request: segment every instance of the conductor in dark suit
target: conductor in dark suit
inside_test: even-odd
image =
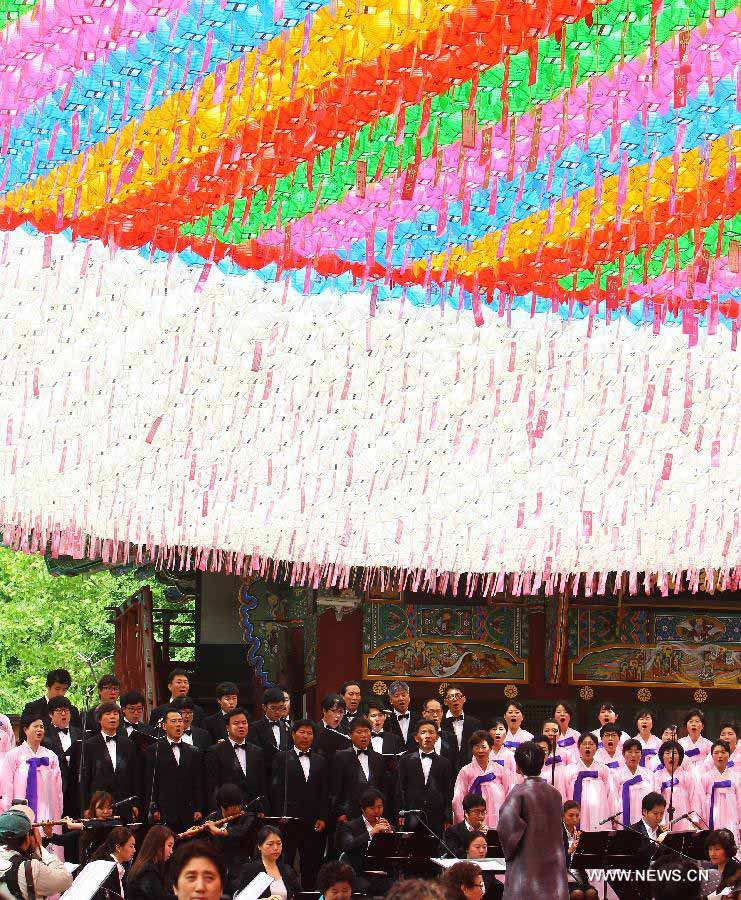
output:
[[[203,819],[203,778],[202,753],[181,740],[183,728],[182,716],[175,710],[167,710],[163,718],[164,737],[148,748],[145,753],[144,797],[151,804],[150,815],[152,822],[165,824],[178,834]]]
[[[418,747],[417,751],[410,751],[400,757],[397,776],[397,786],[396,810],[417,809],[421,810],[428,826],[439,837],[445,829],[453,820],[452,810],[453,774],[449,761],[435,753],[434,746],[438,736],[437,726],[432,722],[422,720],[417,724],[415,736]]]
[[[230,783],[237,786],[240,790],[244,803],[252,804],[249,809],[254,813],[268,811],[264,756],[260,749],[246,740],[249,727],[245,709],[238,707],[228,712],[224,717],[227,729],[227,739],[207,749],[204,760],[205,774],[206,799],[209,809],[215,808],[217,791],[224,785]],[[262,797],[262,801],[254,802],[258,797]]]
[[[312,890],[318,869],[323,859],[325,831],[330,809],[328,764],[324,756],[318,752],[312,752],[315,724],[302,718],[294,723],[291,730],[293,748],[275,753],[272,766],[272,775],[269,794],[271,809],[275,815],[298,818],[302,827],[302,834],[299,840],[301,881],[304,890]],[[298,848],[294,839],[287,838],[284,842],[284,857],[286,862],[291,864]]]
[[[349,749],[339,751],[334,755],[331,768],[332,776],[331,782],[332,786],[331,791],[335,806],[334,810],[337,820],[341,822],[354,815],[358,811],[360,797],[371,787],[376,788],[384,796],[387,789],[386,764],[382,756],[370,748],[371,738],[371,726],[368,720],[361,718],[355,718],[350,726],[349,736],[352,745]]]
[[[266,777],[268,781],[271,775],[273,759],[278,752],[290,749],[292,742],[290,738],[290,729],[283,720],[285,709],[285,701],[283,691],[277,688],[269,688],[264,691],[262,701],[263,716],[250,724],[248,735],[247,739],[261,749],[264,755],[266,770]]]
[[[49,727],[50,721],[48,706],[50,701],[53,697],[65,695],[71,685],[71,675],[66,669],[57,669],[49,671],[46,678],[46,694],[37,700],[28,702],[24,707],[21,718],[32,721],[41,718],[45,726]],[[77,727],[81,727],[80,715],[79,710],[71,704],[71,724]]]
[[[338,826],[336,843],[341,855],[341,860],[346,860],[359,877],[355,887],[358,893],[376,896],[384,894],[389,885],[377,877],[369,878],[365,875],[365,860],[367,849],[372,839],[376,834],[393,832],[393,828],[383,816],[384,810],[382,793],[371,786],[359,798],[358,805],[361,815],[350,818]]]
[[[447,713],[442,722],[442,729],[454,738],[458,756],[458,770],[470,762],[472,756],[469,741],[472,734],[483,727],[479,720],[464,712],[464,707],[466,700],[463,690],[459,685],[449,684],[446,689],[444,699],[447,709]]]
[[[562,829],[562,802],[560,793],[539,776],[545,760],[545,751],[536,742],[526,741],[515,749],[515,759],[518,771],[525,777],[525,782],[514,786],[503,803],[499,813],[498,832],[507,864],[504,900],[521,900],[526,897],[547,897],[551,900],[569,900],[567,874]]]
[[[53,751],[58,758],[62,780],[63,802],[63,810],[64,814],[75,818],[79,816],[78,764],[80,743],[82,738],[82,729],[70,725],[71,711],[71,703],[67,697],[61,695],[51,699],[48,705],[48,711],[50,718],[50,726],[46,728],[45,734],[41,745]]]
[[[98,705],[97,714],[100,731],[85,740],[81,753],[80,772],[80,800],[82,809],[88,808],[92,795],[99,790],[105,791],[111,795],[116,803],[134,796],[134,800],[124,806],[122,812],[130,810],[132,818],[136,819],[141,805],[139,797],[141,792],[140,773],[136,747],[129,739],[118,734],[121,715],[119,706],[113,700]]]

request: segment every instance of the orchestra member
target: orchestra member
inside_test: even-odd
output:
[[[113,870],[103,883],[100,890],[94,895],[93,900],[107,900],[109,892],[125,900],[126,896],[125,889],[127,872],[126,867],[132,861],[136,851],[135,839],[132,831],[125,827],[119,826],[112,829],[104,842],[92,857],[91,862],[98,860],[113,860],[116,864]]]
[[[162,825],[155,825],[147,833],[128,875],[126,887],[126,900],[168,900],[173,896],[168,889],[168,880],[166,876],[167,864],[174,850],[175,836],[170,829]]]
[[[283,840],[279,830],[271,826],[263,826],[257,836],[257,850],[259,855],[257,860],[244,865],[240,874],[238,891],[243,889],[259,874],[264,872],[271,876],[272,881],[259,897],[276,897],[282,900],[291,900],[301,893],[301,884],[295,872],[287,862],[280,858],[283,852]]]
[[[204,719],[203,726],[209,733],[213,744],[227,739],[227,731],[226,716],[239,705],[238,688],[234,682],[225,681],[220,683],[216,686],[215,695],[219,710],[214,714]]]
[[[721,874],[721,880],[715,891],[718,895],[727,887],[736,882],[738,875],[741,870],[741,864],[735,857],[738,852],[737,843],[732,832],[726,828],[710,830],[705,841],[705,847],[711,863]]]
[[[577,850],[581,833],[578,829],[580,814],[579,804],[572,800],[568,800],[563,803],[562,812],[564,849],[566,857],[569,900],[597,900],[598,896],[596,889],[591,886],[586,874],[582,869],[576,869],[572,867],[572,856]]]
[[[656,845],[667,828],[661,824],[666,812],[666,802],[661,794],[650,792],[641,799],[641,817],[636,821],[630,824],[630,828],[643,835],[646,839],[641,851],[641,867],[645,869],[650,863],[656,851]]]
[[[394,830],[384,816],[384,802],[382,793],[374,788],[367,788],[361,796],[358,803],[361,815],[353,818],[349,818],[338,826],[336,841],[337,847],[342,855],[352,867],[358,877],[358,889],[360,893],[370,893],[374,896],[385,893],[387,886],[386,879],[375,877],[369,878],[365,876],[365,856],[371,840],[377,833],[390,833]]]
[[[487,813],[485,825],[493,829],[497,828],[498,812],[512,785],[508,771],[490,759],[492,741],[488,732],[480,729],[469,736],[469,744],[473,757],[471,762],[461,768],[455,782],[452,804],[454,822],[459,823],[464,820],[463,799],[469,794],[477,794],[485,799]]]
[[[486,830],[487,803],[482,796],[470,793],[462,799],[463,820],[447,829],[445,833],[445,841],[452,853],[460,859],[465,858],[468,835]]]
[[[250,804],[254,812],[265,812],[268,808],[264,757],[261,749],[247,740],[249,728],[246,712],[241,707],[236,707],[222,716],[226,724],[227,739],[208,748],[204,758],[205,778],[205,794],[209,808],[215,808],[217,791],[226,784],[232,784],[238,787],[242,796],[242,802]]]
[[[235,784],[225,783],[216,790],[216,800],[218,811],[211,813],[204,822],[209,838],[224,856],[227,869],[227,878],[225,888],[227,894],[235,893],[238,885],[244,858],[244,849],[248,836],[254,827],[255,813],[242,811],[244,799],[240,789]],[[220,826],[215,823],[223,819],[230,819]]]

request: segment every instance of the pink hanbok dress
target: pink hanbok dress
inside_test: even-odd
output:
[[[680,739],[679,743],[683,748],[685,752],[685,759],[694,764],[701,763],[710,753],[713,742],[701,735],[695,744],[688,735]]]
[[[557,754],[563,758],[566,765],[577,762],[579,758],[578,743],[580,732],[570,727],[569,727],[565,733],[558,732],[557,743],[558,749]]]
[[[700,806],[700,813],[711,830],[723,828],[729,829],[734,835],[737,845],[741,837],[741,778],[734,772],[735,768],[726,768],[721,774],[714,765],[712,771],[704,773],[697,778],[697,799]]]
[[[533,740],[533,735],[529,732],[519,727],[518,731],[513,734],[508,729],[503,746],[513,751],[522,743]]]
[[[625,732],[621,731],[618,745],[617,752],[622,753],[622,749],[624,742],[631,737]],[[591,732],[597,744],[598,749],[602,749],[603,746],[599,731],[600,730],[596,730]]]
[[[565,776],[567,798],[578,802],[581,808],[580,817],[580,831],[612,831],[612,822],[601,822],[617,810],[614,785],[609,769],[605,765],[595,761],[588,768],[581,759],[576,763],[567,766]]]
[[[467,794],[472,793],[482,796],[486,803],[486,827],[493,829],[497,827],[499,815],[499,810],[512,785],[511,770],[490,760],[486,770],[482,769],[475,759],[460,770],[456,779],[452,803],[454,822],[458,823],[464,820],[463,800]]]
[[[622,766],[612,774],[618,807],[621,811],[621,823],[626,827],[641,821],[642,815],[642,800],[646,795],[654,790],[654,774],[644,767],[638,766],[636,772],[632,773],[627,766]],[[622,827],[618,825],[618,830]]]
[[[667,809],[664,815],[663,824],[667,824],[669,820],[668,808],[672,781],[674,782],[672,801],[674,809],[673,817],[675,818],[689,812],[698,810],[696,803],[697,786],[695,776],[690,766],[683,765],[675,770],[672,778],[663,766],[659,767],[654,773],[654,790],[662,795],[667,802]],[[673,831],[693,831],[695,827],[686,819],[682,819],[673,826]]]
[[[571,764],[570,758],[566,752],[560,752],[556,754],[554,763],[552,755],[547,756],[542,770],[539,777],[556,788],[561,795],[563,801],[567,800],[566,789],[566,766]]]
[[[642,751],[640,766],[643,767],[652,768],[651,761],[657,759],[659,749],[662,742],[656,735],[650,734],[649,739],[645,740],[637,733],[634,738],[641,743]]]
[[[624,759],[622,754],[618,748],[615,753],[611,758],[603,746],[597,750],[594,760],[603,764],[613,773],[624,766]]]

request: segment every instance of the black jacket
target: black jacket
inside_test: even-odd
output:
[[[81,741],[82,735],[82,729],[70,725],[69,734],[72,742],[66,754],[62,748],[61,741],[57,730],[51,725],[47,727],[45,735],[41,745],[53,751],[58,757],[62,781],[63,793],[66,795],[73,779],[76,779],[78,773],[74,769],[74,760],[80,755],[75,750],[76,742]]]
[[[219,710],[218,712],[205,718],[202,725],[210,734],[212,744],[216,743],[220,740],[226,740],[227,736],[226,722],[223,713]]]
[[[149,720],[149,726],[153,728],[157,728],[166,711],[171,707],[171,703],[168,701],[159,705],[152,710]],[[193,724],[197,726],[201,726],[205,716],[203,709],[199,706],[194,704],[194,711]]]
[[[471,832],[465,821],[463,821],[447,829],[444,834],[444,841],[457,858],[462,859],[466,859],[467,837]]]
[[[396,809],[421,809],[426,816],[428,826],[438,834],[442,832],[443,822],[452,822],[452,812],[453,772],[448,760],[436,754],[432,760],[428,781],[425,785],[421,759],[418,751],[411,751],[400,757],[397,776],[397,798]]]
[[[159,868],[154,863],[149,863],[133,878],[128,879],[126,885],[126,900],[169,900],[175,896],[165,889],[164,880]]]
[[[283,881],[286,888],[288,900],[291,900],[301,893],[301,884],[299,879],[292,867],[281,861],[279,861],[277,865]],[[261,860],[246,863],[243,867],[239,877],[239,885],[237,890],[240,890],[246,886],[260,873],[265,872],[265,868]],[[259,897],[268,897],[272,894],[269,885]]]
[[[227,740],[209,748],[204,755],[206,801],[209,809],[217,808],[215,796],[218,789],[225,783],[235,784],[242,790],[244,804],[249,803],[259,796],[263,797],[262,801],[250,807],[251,812],[268,812],[264,757],[262,751],[257,746],[246,743],[246,775],[242,770],[232,743]]]
[[[42,719],[47,729],[50,727],[50,720],[48,712],[48,702],[45,696],[33,701],[28,702],[24,707],[21,718],[29,716],[34,720],[40,718]],[[70,724],[77,728],[81,728],[80,714],[78,709],[72,704],[71,713]]]
[[[348,862],[359,876],[365,871],[365,856],[370,840],[366,826],[365,820],[361,815],[338,825],[336,836],[336,845],[340,853],[344,853]]]
[[[88,807],[92,795],[95,791],[104,790],[111,794],[116,802],[133,796],[139,798],[141,794],[141,771],[136,748],[128,738],[116,737],[116,768],[115,773],[102,733],[99,733],[85,741],[81,752],[80,775],[80,800],[83,810]],[[142,807],[137,798],[131,805]]]
[[[392,709],[391,713],[387,717],[384,726],[384,730],[395,735],[401,740],[404,745],[403,749],[410,750],[415,749],[417,745],[414,737],[417,724],[421,717],[416,713],[409,710],[409,720],[410,724],[407,734],[407,739],[404,743],[402,732],[397,719],[396,711]]]
[[[631,823],[630,828],[643,836],[645,840],[641,842],[641,849],[635,856],[635,864],[637,868],[648,868],[657,849],[656,845],[651,841],[643,818],[637,822],[632,824]]]
[[[201,751],[204,752],[212,746],[211,734],[204,728],[194,725],[192,725],[190,730],[193,743],[192,746]]]
[[[309,779],[305,779],[304,773],[295,749],[276,753],[273,760],[271,781],[269,791],[271,809],[275,815],[285,815],[289,817],[297,817],[312,827],[317,820],[327,821],[330,813],[329,778],[327,762],[324,756],[317,752],[311,752],[310,759]]]
[[[291,748],[292,742],[288,729],[280,723],[280,747],[276,743],[272,723],[264,716],[250,723],[247,739],[261,749],[264,755],[266,778],[269,782],[271,774],[273,760],[277,752]]]
[[[203,753],[183,742],[180,747],[180,764],[176,763],[169,741],[164,739],[149,747],[145,753],[144,795],[147,805],[151,796],[161,816],[162,824],[185,828],[193,824],[195,812],[204,812],[203,793]]]
[[[472,751],[468,742],[473,733],[483,728],[481,722],[468,714],[464,714],[463,723],[462,736],[460,748],[457,745],[457,740],[454,729],[452,719],[448,717],[444,717],[441,725],[442,731],[450,735],[454,745],[458,753],[458,769],[471,762],[472,756]]]
[[[381,753],[384,754],[399,754],[406,750],[400,734],[395,732],[390,732],[384,729],[383,733],[383,739]]]
[[[371,786],[384,794],[385,801],[384,805],[388,807],[386,764],[382,756],[370,749],[367,751],[370,779],[366,778],[355,747],[334,753],[331,768],[331,794],[333,798],[335,815],[355,818],[360,811],[359,800],[363,792]]]

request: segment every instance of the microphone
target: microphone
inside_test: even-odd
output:
[[[398,816],[403,816],[411,814],[415,814],[420,815],[423,811],[420,809],[403,809],[398,811]]]
[[[599,826],[613,821],[621,815],[621,811],[619,811],[612,815],[611,815],[599,822]]]

